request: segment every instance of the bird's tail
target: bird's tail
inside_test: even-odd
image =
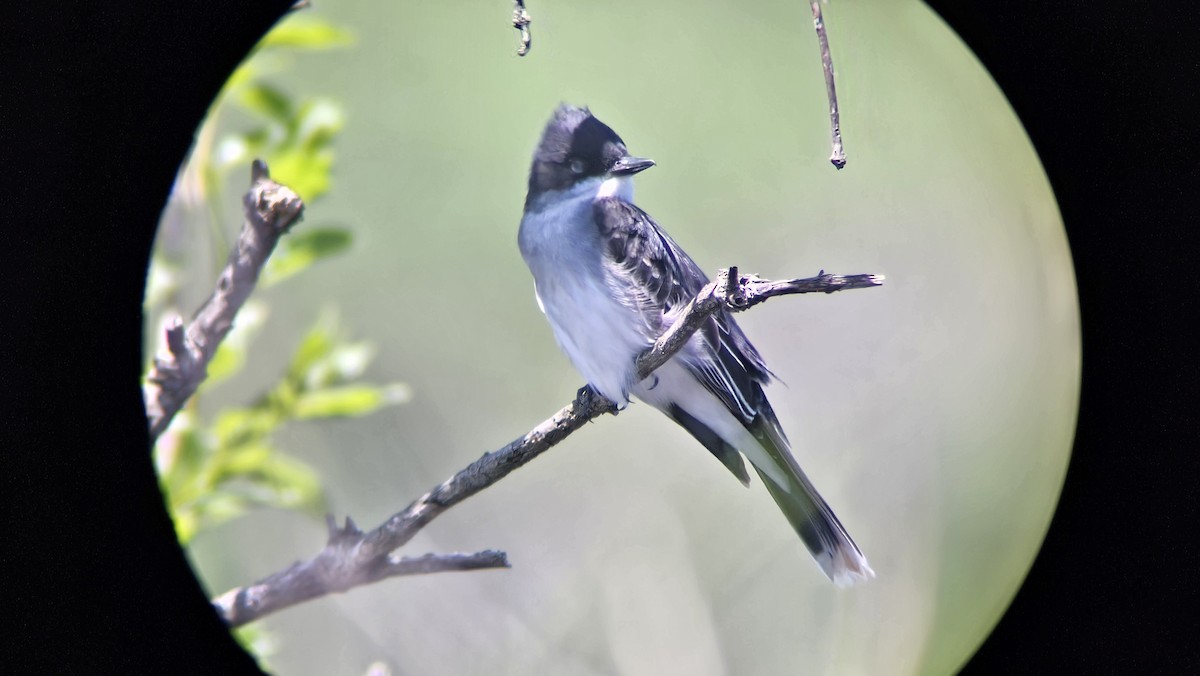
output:
[[[868,562],[826,502],[819,494],[791,454],[790,447],[772,411],[767,406],[749,428],[769,457],[770,466],[760,466],[762,459],[753,453],[747,455],[775,501],[826,575],[838,586],[848,586],[866,581],[875,575]]]

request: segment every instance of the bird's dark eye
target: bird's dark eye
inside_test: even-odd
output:
[[[586,167],[584,162],[579,159],[575,159],[570,162],[570,168],[573,173],[577,175],[582,174],[585,170]]]

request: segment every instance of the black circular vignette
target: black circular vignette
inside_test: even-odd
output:
[[[141,306],[150,251],[160,213],[195,132],[227,76],[291,3],[246,3],[220,0],[202,3],[80,3],[66,9],[24,2],[14,20],[6,18],[6,83],[15,86],[0,99],[2,126],[15,131],[5,142],[5,186],[27,210],[4,227],[18,248],[5,266],[4,432],[16,437],[4,445],[5,544],[5,608],[10,619],[2,647],[6,673],[258,673],[254,660],[240,649],[211,608],[176,540],[152,467],[138,377],[143,367]]]
[[[1200,52],[1194,40],[1200,21],[1181,6],[1161,6],[1134,13],[1115,3],[1083,7],[1051,3],[960,3],[939,1],[930,3],[970,46],[1002,88],[1027,130],[1051,181],[1067,231],[1079,287],[1083,346],[1083,376],[1078,428],[1062,496],[1043,547],[1023,585],[1001,621],[965,668],[964,673],[1104,673],[1157,670],[1181,673],[1200,668],[1194,577],[1196,502],[1196,416],[1186,412],[1185,392],[1194,392],[1197,372],[1185,326],[1196,313],[1196,284],[1189,282],[1187,252],[1197,249],[1192,200],[1200,187],[1200,130],[1195,123],[1200,79]]]
[[[224,79],[290,3],[216,2],[136,9],[93,3],[65,11],[21,8],[4,47],[6,83],[18,88],[0,100],[7,169],[4,188],[27,213],[12,215],[4,276],[3,370],[4,456],[6,610],[14,627],[3,643],[4,663],[65,671],[238,673],[255,669],[212,612],[176,542],[154,479],[137,379],[142,366],[140,313],[145,270],[158,216],[196,129]],[[1041,157],[1062,210],[1080,289],[1084,358],[1079,430],[1059,509],[1031,573],[1000,624],[964,670],[969,673],[1101,673],[1139,671],[1186,672],[1200,668],[1195,561],[1197,416],[1184,408],[1197,380],[1188,320],[1198,314],[1191,258],[1198,245],[1191,200],[1200,187],[1196,99],[1200,84],[1197,19],[1187,6],[1132,10],[1115,5],[938,0],[931,3],[982,60],[1014,106]],[[528,58],[554,58],[535,50]]]
[[[1197,313],[1197,295],[1188,260],[1197,243],[1193,198],[1200,193],[1200,127],[1195,123],[1200,82],[1199,20],[1194,10],[1165,3],[1135,11],[1117,3],[1080,6],[1036,2],[968,3],[938,1],[930,3],[975,52],[1013,105],[1043,162],[1063,215],[1079,286],[1083,352],[1082,390],[1077,434],[1061,498],[1043,547],[1023,585],[999,624],[966,666],[965,673],[1035,673],[1190,672],[1200,668],[1200,654],[1195,557],[1197,416],[1188,412],[1185,392],[1195,392],[1197,369],[1187,328]]]

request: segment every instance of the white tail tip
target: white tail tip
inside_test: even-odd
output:
[[[834,553],[828,567],[822,566],[824,571],[836,586],[841,588],[853,586],[864,583],[875,577],[875,573],[869,565],[866,559],[858,551],[848,551],[842,549]]]

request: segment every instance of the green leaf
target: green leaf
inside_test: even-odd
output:
[[[344,126],[345,118],[340,105],[329,99],[320,98],[305,102],[287,122],[287,134],[270,152],[266,153],[273,177],[292,188],[309,204],[329,190],[334,157],[331,142]]]
[[[260,279],[260,285],[264,287],[277,283],[302,271],[320,259],[336,254],[348,248],[352,240],[352,235],[349,230],[333,227],[307,228],[284,237],[270,259]]]
[[[329,145],[335,135],[342,130],[345,124],[345,114],[340,104],[330,98],[316,98],[304,103],[297,112],[294,129],[296,137],[305,148],[311,152],[315,152]]]
[[[229,96],[245,85],[263,76],[262,59],[256,56],[252,56],[238,65],[225,82],[216,99],[222,106]]]
[[[252,475],[248,498],[261,504],[275,507],[303,509],[315,513],[320,513],[326,508],[326,500],[316,471],[306,463],[295,458],[276,453]]]
[[[369,342],[338,343],[329,356],[313,365],[305,376],[305,389],[314,390],[341,384],[361,376],[374,355],[374,348]]]
[[[290,147],[268,154],[267,158],[271,171],[271,176],[280,183],[289,186],[308,204],[328,192],[331,183],[332,153],[327,150],[315,153],[304,147]]]
[[[368,414],[386,405],[401,403],[409,398],[408,387],[401,385],[386,388],[370,385],[347,385],[302,393],[296,402],[294,413],[298,419],[306,419],[336,417],[355,417]]]
[[[271,434],[282,422],[275,412],[265,407],[253,407],[251,408],[234,408],[221,411],[212,425],[217,441],[217,446],[225,452],[240,446],[255,443]]]
[[[257,128],[243,133],[239,136],[246,146],[249,152],[258,153],[264,149],[271,142],[279,140],[272,135],[278,133],[274,126],[270,129],[264,128]]]
[[[335,349],[335,335],[337,323],[336,315],[328,311],[323,313],[309,330],[294,353],[288,369],[287,380],[298,385],[304,383],[308,371],[319,361],[327,357]]]
[[[262,470],[271,460],[276,451],[270,445],[263,443],[253,443],[230,449],[222,458],[221,479],[254,473]]]
[[[171,515],[175,528],[177,539],[181,545],[185,545],[189,543],[199,530],[200,526],[200,520],[199,515],[192,508],[177,508],[171,510]]]
[[[289,97],[281,91],[260,81],[252,83],[241,89],[237,94],[237,101],[243,108],[285,125],[289,123],[293,116],[293,110],[292,103]]]
[[[216,526],[239,517],[246,513],[251,505],[250,501],[245,497],[234,492],[222,489],[217,489],[205,494],[180,513],[187,514],[190,509],[195,524],[194,533],[210,529]],[[177,524],[177,534],[181,535],[180,540],[184,541],[180,529]]]
[[[265,36],[260,44],[260,48],[288,47],[314,49],[327,49],[347,46],[354,43],[353,34],[321,19],[310,16],[292,14],[273,29]]]
[[[200,507],[203,518],[210,526],[227,521],[242,515],[247,509],[249,505],[244,497],[233,492],[222,490],[214,490],[196,503]]]
[[[172,516],[178,541],[186,546],[198,533],[240,516],[245,513],[249,505],[248,501],[243,497],[231,492],[220,490],[212,490],[192,501],[172,510]]]

